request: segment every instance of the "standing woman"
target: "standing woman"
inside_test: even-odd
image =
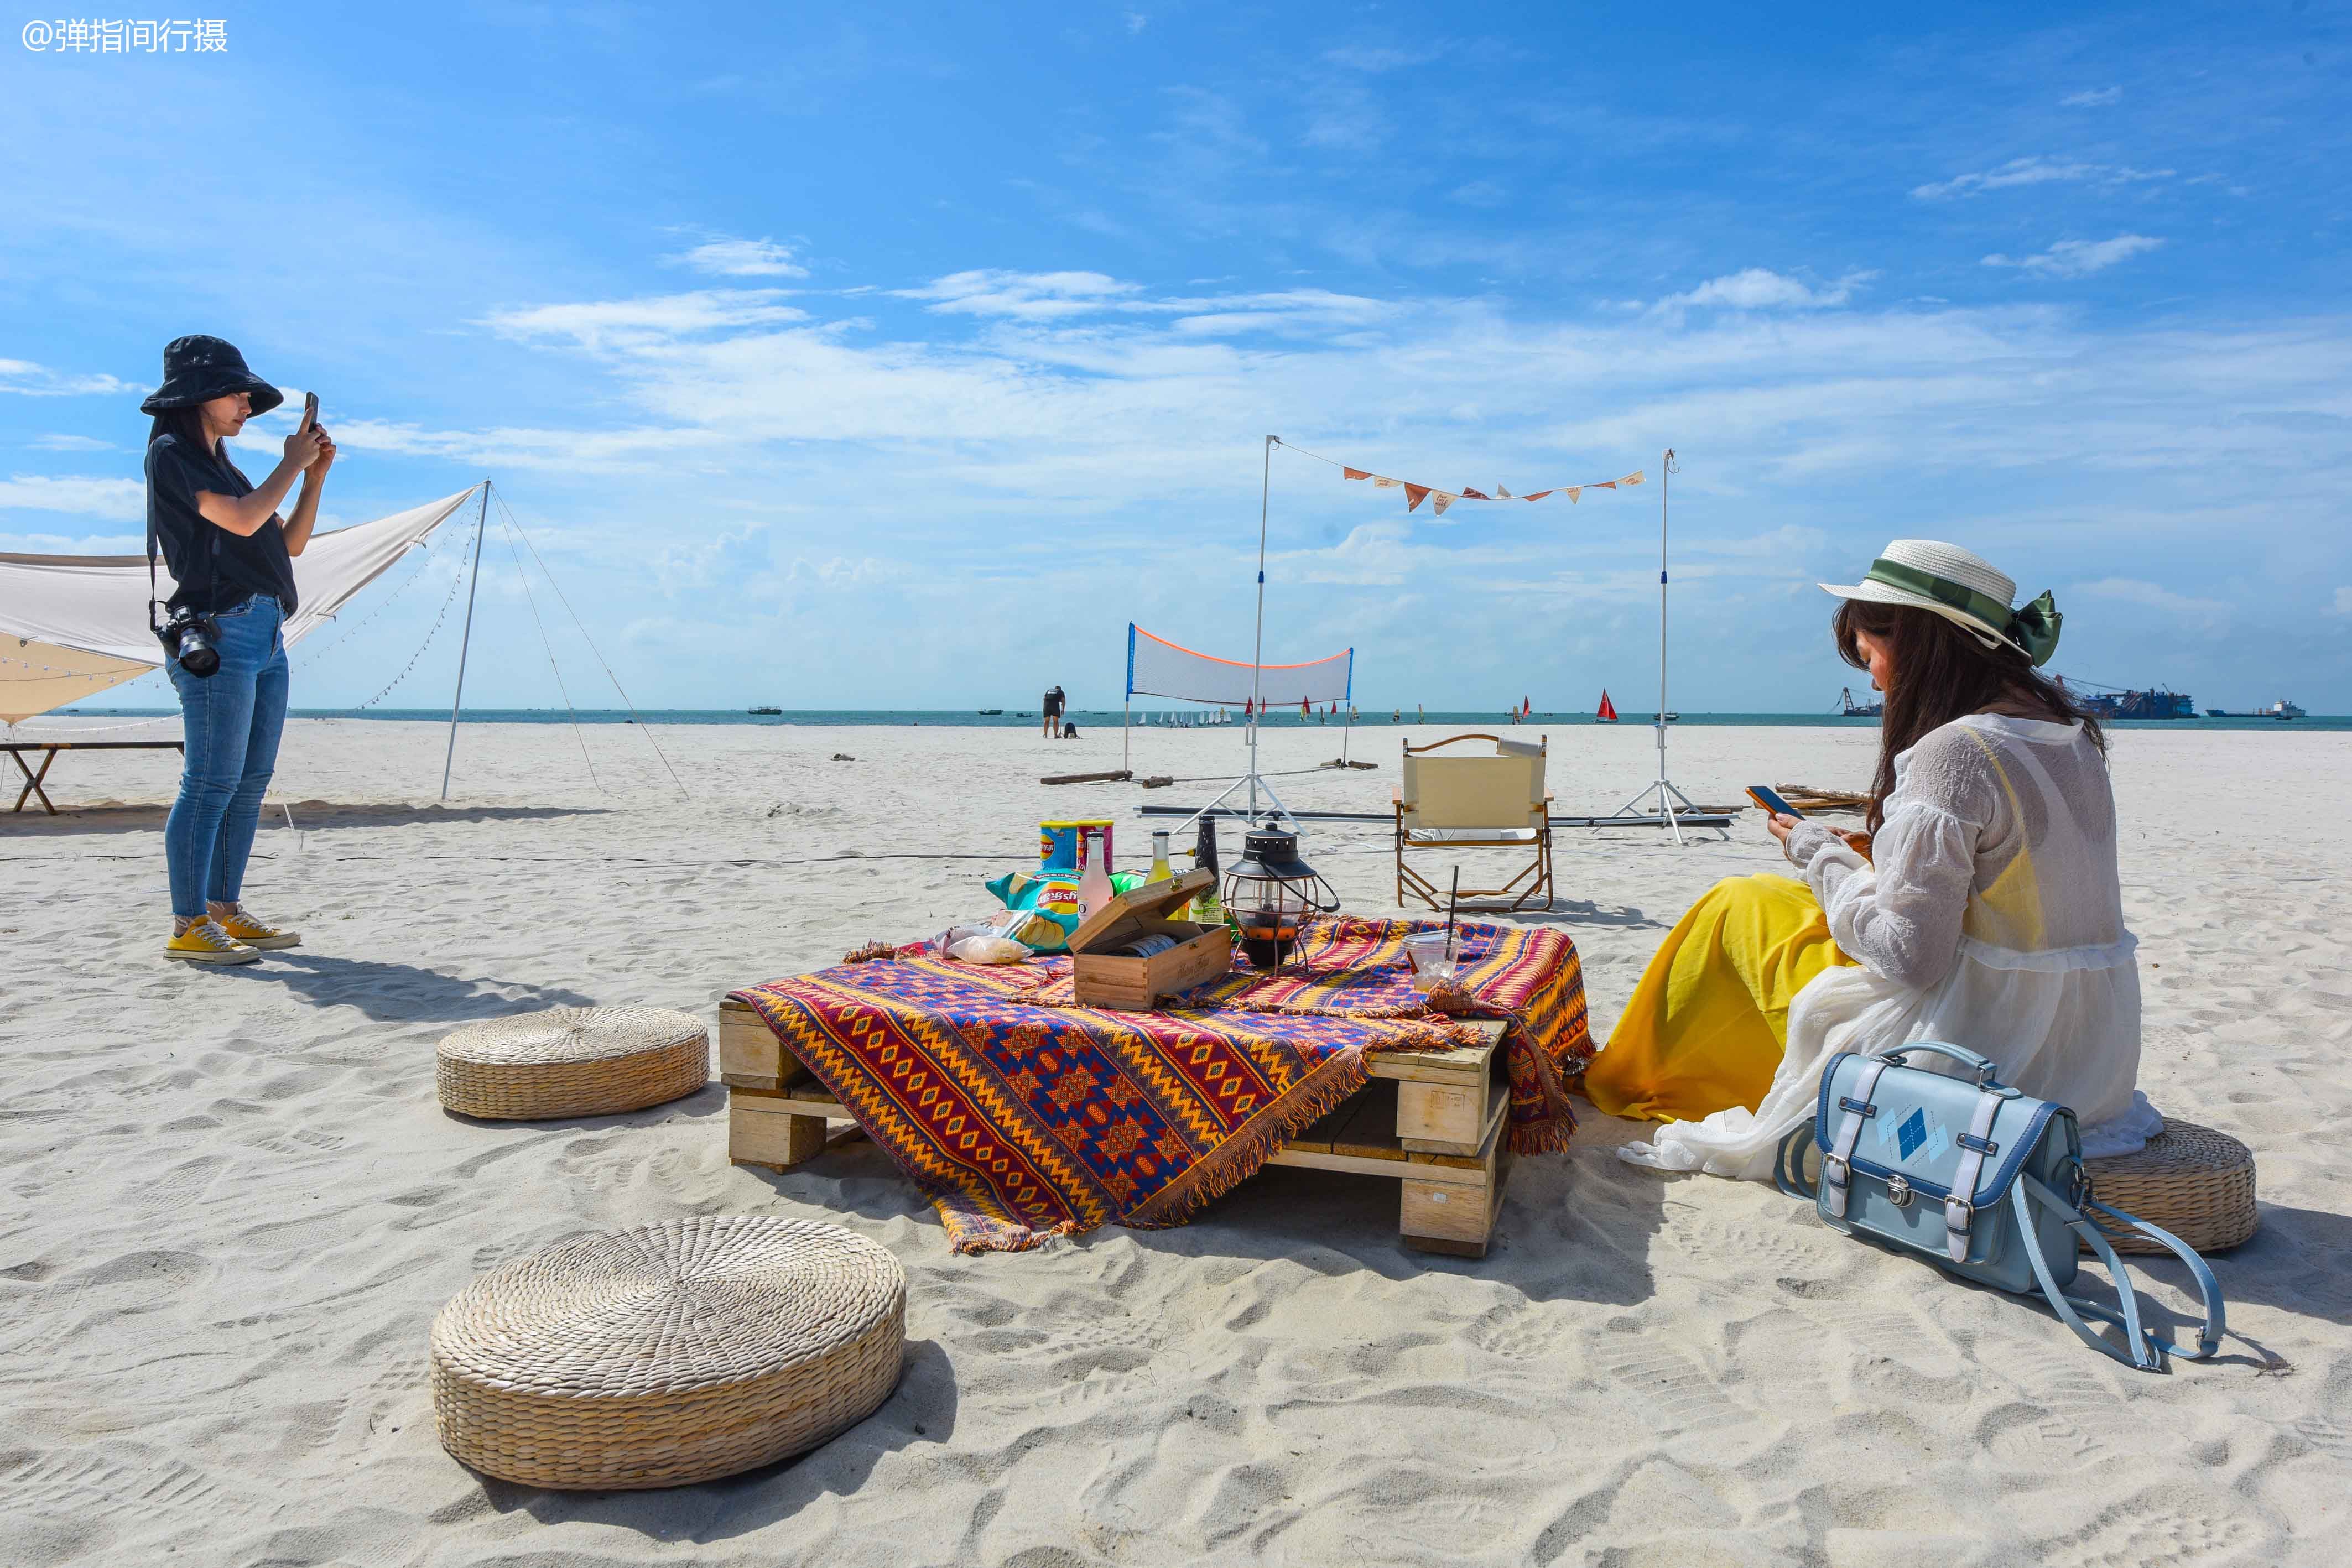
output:
[[[234,345],[197,334],[175,340],[163,351],[163,384],[141,405],[154,419],[145,460],[150,559],[158,544],[175,583],[161,631],[184,718],[184,773],[164,831],[173,924],[165,956],[202,964],[243,964],[259,958],[259,949],[299,946],[299,936],[274,927],[242,908],[241,885],[288,706],[289,670],[281,628],[299,602],[290,560],[302,553],[313,530],[324,479],[336,456],[332,441],[308,420],[285,441],[283,458],[257,488],[237,469],[223,444],[250,419],[280,404],[284,395],[251,372]],[[289,520],[276,512],[298,476],[303,481]],[[195,645],[206,640],[218,659],[215,669]],[[197,637],[177,631],[194,623]]]
[[[2129,1153],[2162,1128],[2162,1118],[2137,1090],[2142,1006],[2132,937],[2122,921],[2116,813],[2100,727],[2038,667],[2055,651],[2061,619],[2048,594],[2015,610],[2013,580],[1974,554],[1942,542],[1895,540],[1857,585],[1822,588],[1843,600],[1832,623],[1838,649],[1886,698],[1866,835],[1778,814],[1768,822],[1796,875],[1727,878],[1700,898],[1654,955],[1609,1043],[1586,1071],[1586,1093],[1604,1113],[1671,1124],[1620,1155],[1654,1167],[1769,1180],[1779,1140],[1812,1114],[1823,1065],[1840,1051],[1875,1055],[1918,1040],[1963,1045],[1995,1061],[2005,1082],[2076,1111],[2087,1155]]]

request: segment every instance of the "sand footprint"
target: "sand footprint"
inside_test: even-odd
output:
[[[205,1474],[184,1463],[140,1449],[73,1450],[32,1457],[19,1469],[0,1471],[15,1507],[31,1513],[61,1516],[84,1513],[151,1518],[200,1511],[208,1515],[253,1513],[257,1505],[250,1499],[226,1490]]]
[[[1559,1351],[1564,1338],[1560,1323],[1538,1307],[1522,1303],[1493,1308],[1465,1329],[1465,1339],[1476,1347],[1509,1360],[1530,1361],[1547,1358]]]
[[[2211,1500],[2181,1498],[2174,1491],[2152,1489],[2105,1509],[2083,1530],[2034,1542],[2034,1560],[2047,1568],[2171,1568],[2172,1564],[2211,1564],[2251,1547],[2256,1538],[2255,1527]]]
[[[1627,1391],[1655,1435],[1666,1435],[1696,1427],[1744,1426],[1755,1418],[1753,1412],[1724,1392],[1715,1375],[1655,1336],[1630,1333],[1616,1345],[1599,1339],[1591,1345],[1596,1369]]]
[[[133,1210],[143,1219],[152,1219],[196,1204],[228,1163],[226,1155],[209,1155],[187,1160],[171,1168],[161,1178],[143,1184],[133,1204]]]

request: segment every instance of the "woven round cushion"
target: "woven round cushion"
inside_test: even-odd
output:
[[[803,1452],[856,1424],[884,1402],[898,1380],[903,1357],[905,1276],[884,1248],[835,1226],[774,1218],[707,1217],[579,1238],[481,1276],[442,1308],[430,1329],[430,1372],[438,1436],[449,1453],[478,1470],[523,1485],[575,1490],[649,1489],[717,1479]]]
[[[681,1011],[637,1007],[566,1008],[470,1023],[443,1039],[436,1051],[436,1079],[440,1103],[449,1111],[484,1119],[532,1119],[620,1113],[664,1103],[694,1092],[709,1081],[708,1031],[698,1019]]]
[[[2163,1130],[2137,1153],[2084,1161],[2095,1200],[2168,1230],[2201,1253],[2235,1247],[2252,1236],[2257,1227],[2254,1160],[2246,1145],[2224,1133],[2186,1121],[2168,1118]],[[2100,1224],[2119,1252],[2155,1254],[2168,1249],[2101,1219]]]

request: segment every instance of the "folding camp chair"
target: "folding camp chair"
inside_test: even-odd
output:
[[[1489,890],[1462,889],[1465,899],[1507,899],[1513,911],[1529,908],[1539,895],[1547,911],[1555,902],[1549,807],[1552,797],[1544,789],[1548,738],[1532,744],[1474,733],[1419,747],[1403,746],[1402,788],[1393,794],[1398,903],[1406,904],[1408,891],[1433,909],[1444,907],[1444,890],[1407,864],[1407,853],[1480,848],[1532,848],[1534,861],[1500,887]],[[1495,746],[1494,756],[1428,754],[1465,742],[1484,740]]]

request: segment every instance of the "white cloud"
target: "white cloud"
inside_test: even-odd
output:
[[[38,450],[70,452],[84,452],[115,450],[113,444],[89,437],[66,434],[47,434],[35,438],[27,444]]]
[[[2189,596],[2151,581],[2123,578],[2108,578],[2075,585],[2074,591],[2088,597],[2141,605],[2169,618],[2206,631],[2219,630],[2231,619],[2235,607],[2223,601]]]
[[[1919,185],[1909,193],[1916,199],[1933,200],[1972,195],[1993,190],[2053,183],[2125,184],[2173,178],[2174,170],[2148,170],[2058,161],[2034,156],[2016,159],[1991,171],[1961,173],[1947,181]]]
[[[1664,297],[1650,308],[1654,314],[1677,316],[1687,308],[1709,307],[1736,310],[1821,309],[1846,305],[1856,288],[1878,276],[1874,271],[1852,271],[1827,287],[1814,288],[1797,279],[1765,269],[1750,267],[1740,272],[1713,278],[1685,293]]]
[[[68,513],[123,521],[142,520],[145,515],[145,487],[142,482],[122,479],[16,476],[0,484],[0,509],[17,508]]]
[[[1139,286],[1119,281],[1101,273],[1084,271],[1029,273],[993,269],[974,269],[949,275],[919,287],[890,291],[898,297],[929,302],[927,308],[939,313],[1006,317],[1036,321],[1098,311],[1112,300],[1137,292]]]
[[[1130,36],[1139,34],[1148,26],[1150,19],[1147,14],[1132,11],[1123,12],[1123,20]]]
[[[699,245],[679,256],[665,258],[707,274],[730,277],[808,277],[808,269],[795,262],[793,247],[766,239],[721,238]]]
[[[2342,617],[2352,617],[2352,586],[2339,586],[2335,591],[2330,613]]]
[[[137,390],[110,374],[71,376],[53,371],[34,362],[12,359],[0,359],[0,392],[29,396],[48,396],[121,393]]]
[[[806,320],[803,311],[774,302],[783,296],[781,290],[707,290],[612,302],[551,305],[491,313],[486,323],[502,336],[523,340],[544,337],[569,338],[579,347],[592,350],[669,340],[681,336]]]
[[[2110,106],[2119,101],[2123,95],[2123,90],[2118,85],[2102,89],[2084,90],[2071,95],[2060,100],[2062,107],[2079,108],[2095,108]]]
[[[1983,256],[1981,265],[1995,267],[2012,267],[2049,277],[2077,277],[2096,273],[2135,256],[2158,247],[2165,243],[2162,238],[2129,234],[2101,241],[2067,240],[2055,243],[2044,252],[2015,258],[1997,253]]]

